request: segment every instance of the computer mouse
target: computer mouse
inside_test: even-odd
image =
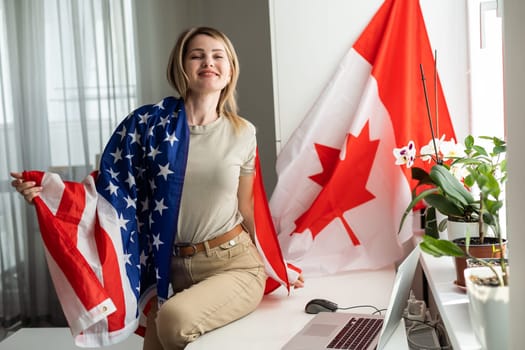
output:
[[[306,304],[305,308],[305,312],[311,314],[316,314],[320,312],[334,312],[338,309],[338,305],[335,303],[325,299],[312,299]]]

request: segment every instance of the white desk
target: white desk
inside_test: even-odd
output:
[[[453,350],[477,350],[482,348],[472,330],[468,308],[468,297],[465,291],[460,290],[453,282],[456,278],[456,275],[453,258],[449,257],[436,258],[427,254],[421,254],[420,261],[438,310],[448,334]]]
[[[304,313],[304,305],[313,298],[324,298],[336,302],[341,307],[348,307],[358,305],[372,305],[380,309],[387,308],[395,274],[394,267],[371,271],[356,271],[318,278],[307,278],[304,288],[292,291],[290,296],[286,295],[286,291],[282,288],[265,297],[257,310],[245,317],[226,326],[204,335],[189,345],[186,349],[193,350],[225,349],[234,350],[240,349],[255,350],[278,350],[314,316]],[[67,328],[24,328],[0,343],[0,350],[38,349],[43,350],[64,350],[81,349],[73,345],[73,338]],[[408,349],[403,323],[402,322],[390,340],[389,349],[395,350]],[[125,341],[103,350],[142,350],[142,340],[138,335],[133,335]],[[348,312],[371,313],[375,310],[370,308],[348,310]]]
[[[22,328],[12,335],[0,343],[0,350],[30,350],[34,349],[43,350],[73,350],[86,349],[74,345],[74,341],[69,328]],[[134,334],[122,342],[114,345],[102,348],[104,350],[142,350],[142,337]]]
[[[287,297],[285,289],[279,289],[270,295],[265,296],[261,304],[256,311],[243,318],[231,324],[204,335],[188,346],[187,350],[227,349],[268,350],[278,350],[314,316],[304,313],[304,307],[308,301],[314,298],[324,298],[335,302],[341,307],[348,307],[358,305],[372,305],[380,309],[387,308],[395,276],[394,267],[373,271],[357,271],[318,278],[307,278],[304,288],[291,291],[291,295]],[[402,323],[391,339],[388,347],[394,350],[409,349]],[[348,312],[371,313],[375,310],[370,308],[348,310]]]

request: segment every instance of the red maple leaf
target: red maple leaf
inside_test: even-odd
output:
[[[337,149],[319,144],[315,144],[316,151],[323,168],[322,172],[308,177],[318,184],[323,187],[308,210],[301,215],[295,222],[296,226],[295,233],[303,233],[306,229],[310,229],[313,239],[329,224],[335,219],[339,218],[354,245],[360,245],[359,240],[343,216],[344,212],[363,204],[376,197],[366,189],[366,185],[379,143],[379,140],[371,141],[369,135],[369,126],[367,122],[358,137],[348,134],[346,140],[346,144],[341,151]]]

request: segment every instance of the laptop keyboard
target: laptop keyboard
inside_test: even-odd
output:
[[[351,318],[348,322],[335,337],[326,348],[333,349],[342,349],[365,350],[371,343],[382,327],[383,319],[363,318]]]

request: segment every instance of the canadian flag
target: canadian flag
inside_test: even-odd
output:
[[[412,236],[412,227],[410,219],[398,235],[401,217],[411,198],[411,180],[409,171],[395,164],[393,149],[404,146],[412,139],[418,148],[429,143],[431,135],[420,67],[427,75],[426,90],[431,99],[428,106],[431,115],[438,118],[439,134],[453,139],[455,135],[439,79],[434,73],[434,59],[418,0],[386,0],[341,62],[330,82],[280,153],[277,160],[278,182],[270,200],[270,205],[284,256],[288,261],[301,267],[305,275],[316,275],[354,269],[371,269],[383,267],[399,259],[402,254],[402,243]]]

